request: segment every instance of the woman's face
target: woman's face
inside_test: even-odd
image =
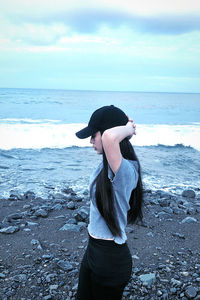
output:
[[[102,148],[103,150],[102,143],[102,139],[100,131],[97,132],[93,135],[91,137],[90,142],[93,146],[94,150],[97,151],[97,154],[102,154]]]

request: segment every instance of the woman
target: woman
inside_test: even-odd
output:
[[[89,242],[80,267],[79,280],[77,296],[76,300],[118,300],[122,299],[123,291],[129,280],[131,275],[132,265],[132,258],[126,242],[127,238],[125,230],[127,223],[133,223],[138,218],[142,218],[142,186],[139,163],[129,139],[135,134],[135,126],[132,120],[129,119],[124,112],[115,106],[111,105],[102,107],[95,111],[91,117],[87,127],[76,133],[77,137],[83,139],[91,136],[91,143],[98,154],[102,154],[103,160],[94,173],[91,178],[90,187],[90,219],[88,227],[89,238]]]

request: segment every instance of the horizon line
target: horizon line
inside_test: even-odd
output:
[[[56,88],[37,88],[25,87],[27,88],[21,87],[0,87],[0,89],[12,89],[31,90],[41,90],[60,91],[80,92],[97,92],[102,93],[100,92],[117,93],[156,93],[175,94],[200,94],[200,90],[199,92],[190,92],[166,91],[146,91],[128,90],[101,90],[83,89],[74,89]]]

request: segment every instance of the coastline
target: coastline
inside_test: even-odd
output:
[[[40,150],[26,149],[0,150],[0,198],[8,197],[11,190],[15,192],[23,193],[29,190],[33,191],[37,196],[44,197],[48,197],[51,192],[60,192],[65,186],[69,185],[77,192],[81,189],[88,189],[89,180],[90,176],[96,167],[101,161],[101,156],[97,155],[91,147],[70,147],[62,149],[54,148],[56,149],[45,148]],[[134,149],[140,161],[144,185],[146,189],[157,190],[159,189],[179,195],[185,189],[193,189],[198,192],[200,184],[199,172],[200,166],[200,151],[182,145],[172,146],[167,146],[159,145],[157,146],[135,146]]]
[[[52,193],[50,198],[42,198],[30,191],[23,194],[13,193],[9,197],[0,200],[0,285],[0,299],[39,299],[44,300],[53,299],[74,300],[77,285],[79,264],[82,258],[88,239],[87,227],[89,211],[89,199],[87,191],[79,189],[78,194],[69,185],[59,193]],[[124,299],[200,299],[199,245],[200,203],[200,194],[196,192],[186,192],[182,195],[173,195],[169,192],[145,190],[144,221],[135,225],[128,225],[127,229],[128,243],[133,259],[133,270],[131,279],[124,293]]]

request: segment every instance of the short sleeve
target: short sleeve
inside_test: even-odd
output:
[[[138,165],[137,161],[133,161],[122,158],[122,161],[120,166],[116,174],[113,173],[110,167],[109,168],[108,172],[108,176],[112,183],[115,190],[117,191],[121,191],[122,194],[124,190],[124,192],[128,195],[127,196],[131,194],[132,190],[136,188],[138,180]]]

